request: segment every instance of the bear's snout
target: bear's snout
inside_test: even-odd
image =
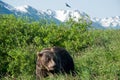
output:
[[[48,70],[50,71],[55,70],[56,67],[56,63],[52,60],[51,60],[48,65]]]

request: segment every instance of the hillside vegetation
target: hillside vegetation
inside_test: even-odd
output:
[[[100,30],[92,29],[91,24],[81,19],[77,22],[74,22],[71,18],[68,22],[59,25],[52,22],[48,22],[45,20],[41,20],[37,22],[32,22],[25,18],[17,18],[12,15],[0,15],[0,79],[3,80],[35,80],[35,74],[36,56],[36,52],[41,50],[42,49],[47,47],[58,46],[66,48],[70,53],[74,60],[75,65],[75,69],[77,73],[78,74],[74,77],[70,75],[64,75],[60,74],[53,77],[48,77],[44,79],[46,80],[120,80],[120,30]]]

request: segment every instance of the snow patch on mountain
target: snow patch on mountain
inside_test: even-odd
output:
[[[77,11],[67,10],[57,10],[56,13],[55,19],[56,18],[63,22],[69,20],[69,18],[75,18],[73,19],[77,21],[79,17],[80,18],[81,18],[81,14]]]
[[[18,11],[27,12],[27,8],[29,8],[29,6],[28,5],[24,5],[24,6],[15,7]]]
[[[99,24],[104,27],[106,28],[109,27],[120,27],[120,16],[115,16],[115,17],[101,18],[95,18],[91,19],[94,23]]]
[[[84,15],[84,19],[85,17],[88,18],[87,14],[83,12],[84,13],[80,13],[80,11],[76,10],[55,10],[55,11],[48,9],[49,10],[45,11],[47,14],[54,17],[62,22],[64,22],[68,20],[70,19],[68,18],[72,18],[76,21],[78,21],[78,19],[82,18]]]

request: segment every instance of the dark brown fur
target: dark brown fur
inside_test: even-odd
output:
[[[45,77],[51,74],[63,73],[67,73],[68,74],[73,72],[74,70],[74,63],[72,58],[68,52],[63,48],[57,47],[51,47],[53,48],[48,48],[44,49],[40,52],[37,53],[37,58],[36,71],[36,75],[37,79],[40,79],[41,77]]]

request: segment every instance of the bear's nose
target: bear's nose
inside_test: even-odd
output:
[[[49,66],[50,70],[54,70],[56,67],[55,63],[54,65]]]
[[[52,59],[49,63],[48,68],[49,66],[49,70],[54,70],[56,68],[56,64]]]
[[[54,64],[53,66],[54,70],[56,68],[56,64]]]

